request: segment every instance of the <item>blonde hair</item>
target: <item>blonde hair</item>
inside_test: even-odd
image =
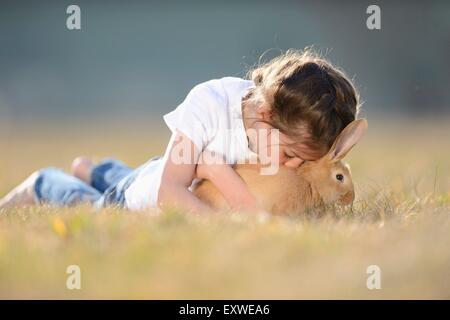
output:
[[[303,142],[319,156],[327,152],[338,135],[351,121],[355,120],[359,110],[359,96],[356,89],[345,73],[334,66],[309,47],[302,51],[291,49],[266,63],[250,70],[247,77],[255,82],[255,87],[247,98],[258,104],[264,104],[270,107],[272,113],[270,124],[289,136],[295,136],[300,128],[306,129],[306,136]]]

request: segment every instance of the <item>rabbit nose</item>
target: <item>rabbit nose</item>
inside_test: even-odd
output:
[[[349,205],[353,203],[354,199],[354,192],[350,191],[341,196],[341,203],[344,205]]]

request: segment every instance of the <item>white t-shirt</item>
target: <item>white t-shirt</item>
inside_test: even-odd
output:
[[[173,111],[165,115],[164,120],[173,134],[163,157],[157,160],[150,161],[141,168],[139,173],[135,180],[125,192],[125,204],[128,209],[137,210],[157,207],[158,194],[163,171],[169,155],[177,130],[187,136],[201,152],[206,149],[222,155],[229,164],[254,156],[253,152],[249,149],[247,137],[243,123],[241,101],[250,88],[254,87],[253,81],[232,77],[223,77],[225,78],[211,80],[200,84],[193,88],[182,103]]]

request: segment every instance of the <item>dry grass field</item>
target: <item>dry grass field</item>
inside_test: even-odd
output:
[[[345,299],[416,298],[450,298],[450,176],[449,119],[433,121],[369,119],[370,127],[367,135],[348,157],[356,184],[357,198],[352,209],[328,211],[321,219],[314,215],[264,218],[239,214],[200,216],[187,215],[181,212],[167,212],[157,215],[153,212],[132,213],[110,209],[97,212],[87,207],[65,209],[45,208],[27,208],[0,212],[0,298],[150,298],[154,299],[183,298],[219,299],[223,298],[268,299],[341,298]],[[34,124],[18,128],[5,126],[0,127],[0,191],[2,195],[38,167],[59,166],[67,169],[72,159],[80,153],[97,157],[114,156],[134,166],[163,151],[169,132],[157,126],[137,124],[133,127],[110,123],[96,126],[75,122],[64,126]],[[66,267],[77,264],[81,269],[82,290],[67,290],[66,285]],[[368,290],[366,269],[369,265],[378,265],[381,270],[381,290]]]

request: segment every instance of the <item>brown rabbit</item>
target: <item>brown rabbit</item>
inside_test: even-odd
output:
[[[349,166],[341,161],[367,130],[368,124],[364,118],[352,122],[341,132],[327,154],[318,160],[314,161],[306,161],[299,167],[294,169],[281,165],[275,175],[260,175],[261,164],[239,164],[234,167],[236,171],[248,185],[250,192],[256,196],[261,205],[265,210],[274,214],[301,213],[308,209],[319,205],[335,203],[346,205],[352,204],[354,199],[354,189]],[[230,208],[222,195],[209,180],[202,180],[195,186],[193,191],[195,195],[216,209],[225,209]]]

